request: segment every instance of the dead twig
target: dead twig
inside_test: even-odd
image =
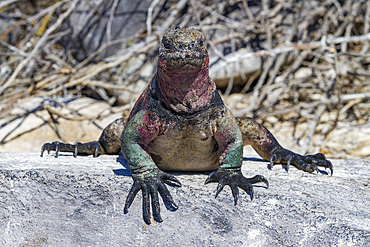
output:
[[[31,60],[36,54],[37,53],[39,48],[45,43],[49,35],[59,27],[64,20],[64,19],[68,17],[70,13],[74,10],[79,0],[74,0],[70,5],[68,9],[62,14],[60,16],[56,22],[49,28],[46,31],[43,35],[38,41],[35,45],[33,49],[24,60],[21,61],[14,71],[10,77],[0,88],[0,95],[11,85],[17,76],[20,72]]]

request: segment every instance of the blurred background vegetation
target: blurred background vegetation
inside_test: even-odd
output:
[[[210,73],[226,102],[236,116],[251,116],[272,130],[282,144],[302,153],[322,152],[333,158],[370,158],[370,126],[369,122],[370,104],[370,55],[369,51],[370,1],[362,0],[255,1],[241,0],[216,1],[212,0],[154,0],[140,1],[118,0],[105,1],[101,0],[1,0],[0,8],[0,151],[38,151],[43,143],[58,140],[69,142],[97,140],[102,128],[115,118],[128,115],[133,104],[156,71],[156,60],[160,38],[168,29],[178,26],[199,28],[205,35],[211,60]]]

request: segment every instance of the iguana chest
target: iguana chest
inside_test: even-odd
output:
[[[211,122],[207,121],[194,121],[186,119],[184,120],[178,120],[169,123],[164,133],[156,137],[148,146],[149,153],[158,167],[162,170],[181,171],[207,171],[217,169],[219,166],[219,147],[213,135],[212,126]]]

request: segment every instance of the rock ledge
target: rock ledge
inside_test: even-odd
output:
[[[243,165],[243,173],[248,177],[258,174],[266,176],[270,183],[270,188],[255,186],[255,199],[251,202],[248,195],[241,190],[238,205],[234,207],[230,189],[226,188],[216,200],[214,197],[216,184],[204,185],[207,174],[174,173],[183,184],[181,188],[169,188],[180,208],[175,212],[170,212],[161,204],[163,223],[147,225],[143,222],[141,214],[141,194],[136,198],[127,215],[123,215],[123,206],[132,181],[124,159],[118,156],[84,157],[74,158],[70,155],[62,155],[57,159],[51,154],[40,157],[39,153],[0,153],[0,246],[187,246],[366,246],[370,241],[370,160],[332,160],[334,167],[333,177],[321,174],[307,174],[293,168],[287,173],[278,165],[271,171],[267,169],[267,163],[255,158],[247,158]]]

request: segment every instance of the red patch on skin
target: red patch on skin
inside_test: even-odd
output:
[[[195,69],[195,66],[190,65],[186,65],[180,68],[168,68],[166,59],[161,57],[158,61],[158,78],[159,98],[169,107],[178,112],[185,112],[190,113],[195,112],[207,105],[210,102],[215,86],[214,82],[210,79],[208,70],[209,58],[205,57],[203,61],[202,66]]]
[[[141,124],[138,127],[139,134],[140,138],[140,143],[144,144],[145,146],[149,143],[157,136],[158,136],[160,123],[159,118],[156,114],[151,112],[148,112],[143,115]]]

